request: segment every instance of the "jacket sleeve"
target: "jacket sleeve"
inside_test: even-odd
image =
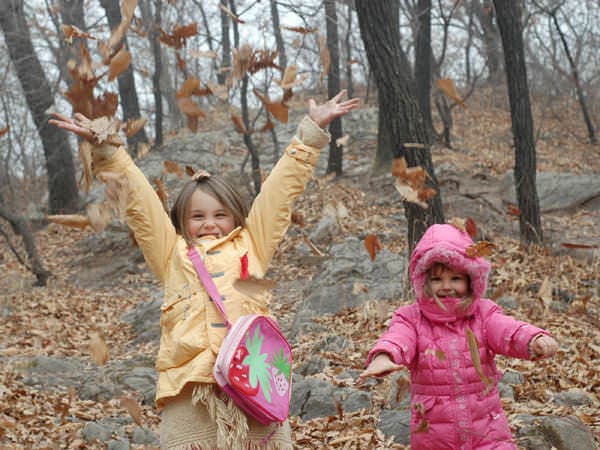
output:
[[[118,177],[121,194],[126,193],[126,210],[127,222],[134,234],[136,241],[139,245],[149,266],[162,283],[164,281],[166,270],[167,262],[176,242],[176,232],[158,196],[145,176],[132,160],[123,147],[105,158],[100,152],[98,157],[94,157],[94,171],[101,179],[103,173],[112,173]]]
[[[379,353],[388,353],[394,363],[409,366],[411,365],[415,357],[417,345],[417,334],[415,326],[417,318],[412,316],[410,307],[403,307],[395,311],[388,328],[381,336],[374,347],[370,351],[367,358],[367,365],[369,365],[373,358]]]
[[[488,345],[495,353],[511,357],[525,359],[531,359],[529,344],[534,337],[541,334],[550,335],[547,331],[525,322],[517,320],[507,315],[505,315],[500,307],[490,300],[481,300],[483,312],[485,318],[484,325]]]
[[[250,240],[249,267],[251,274],[259,278],[263,277],[267,270],[273,255],[290,224],[292,208],[295,199],[303,192],[312,174],[319,157],[321,148],[329,142],[329,135],[307,116],[300,123],[296,134],[280,159],[274,167],[262,186],[259,194],[254,201],[247,219],[246,228]]]

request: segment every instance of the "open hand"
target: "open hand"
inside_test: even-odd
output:
[[[355,98],[344,101],[341,100],[346,96],[347,92],[346,90],[341,90],[338,94],[328,101],[322,104],[317,104],[312,98],[308,102],[308,114],[311,119],[322,128],[324,128],[331,122],[338,117],[342,116],[355,109],[357,109],[360,104],[360,98]]]
[[[374,376],[379,376],[386,375],[389,373],[403,369],[403,366],[396,364],[391,360],[390,356],[386,353],[381,353],[376,355],[369,365],[359,376],[359,378],[356,384],[358,385],[363,384],[366,378]]]
[[[116,133],[118,130],[118,123],[106,117],[92,120],[80,113],[75,113],[73,118],[68,117],[59,113],[53,113],[54,119],[49,119],[49,123],[58,127],[74,133],[93,144],[97,145],[103,143],[114,146],[118,146],[122,145],[122,141]]]
[[[49,123],[66,130],[74,133],[86,140],[93,142],[94,137],[91,128],[91,121],[82,114],[76,113],[73,118],[68,117],[59,113],[52,113],[55,118],[49,120]]]

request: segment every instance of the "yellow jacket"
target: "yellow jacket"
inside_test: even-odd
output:
[[[157,406],[161,406],[165,399],[177,395],[187,382],[214,383],[212,369],[226,331],[222,318],[206,293],[187,254],[186,242],[176,232],[155,191],[124,149],[120,148],[112,156],[94,158],[94,173],[111,172],[126,178],[127,198],[127,222],[142,250],[147,262],[164,287],[164,301],[162,305],[160,346],[156,363],[159,377],[156,395]],[[312,173],[322,147],[329,141],[329,136],[307,116],[300,123],[295,137],[266,180],[252,206],[244,228],[238,227],[225,237],[195,245],[223,298],[229,320],[234,322],[242,315],[254,313],[268,314],[267,300],[245,297],[234,289],[233,284],[240,276],[242,256],[247,255],[249,276],[262,278],[266,272],[274,252],[288,228],[293,202],[303,191]]]

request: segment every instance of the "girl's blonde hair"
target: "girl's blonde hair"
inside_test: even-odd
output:
[[[235,227],[244,227],[249,211],[249,205],[247,201],[234,186],[230,181],[218,176],[211,175],[197,180],[190,180],[184,185],[170,211],[170,218],[178,234],[181,234],[188,244],[192,244],[193,238],[189,233],[186,226],[186,222],[189,215],[191,199],[196,190],[200,190],[212,196],[216,199],[228,210],[233,214]]]
[[[431,287],[430,280],[432,275],[438,275],[445,271],[454,269],[442,263],[436,262],[427,270],[424,290],[425,294],[431,296],[439,307],[444,311],[448,311],[446,307],[439,299]],[[463,273],[467,276],[468,284],[468,292],[460,303],[459,305],[459,309],[466,310],[470,306],[474,299],[473,292],[471,286],[471,280],[469,274]]]

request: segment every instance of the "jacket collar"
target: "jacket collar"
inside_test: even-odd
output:
[[[227,235],[219,238],[215,238],[202,241],[202,245],[206,251],[210,251],[224,242],[230,240],[239,235],[243,228],[239,226],[234,229]],[[196,239],[193,244],[197,245],[199,243]]]

